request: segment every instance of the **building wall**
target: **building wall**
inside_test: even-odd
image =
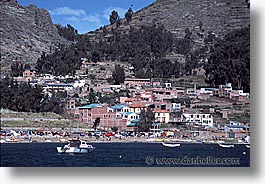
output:
[[[164,123],[168,123],[169,121],[170,116],[168,111],[154,111],[155,115],[155,121],[157,122]]]
[[[213,116],[210,114],[183,114],[182,117],[182,121],[192,122],[196,124],[198,124],[202,126],[213,126]]]

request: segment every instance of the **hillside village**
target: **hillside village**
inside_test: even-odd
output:
[[[186,82],[182,84],[177,85],[174,80],[163,81],[149,78],[143,79],[134,77],[133,67],[128,64],[122,63],[126,76],[124,83],[119,85],[115,85],[108,83],[107,78],[110,78],[114,69],[114,64],[108,64],[103,62],[93,63],[83,58],[83,63],[80,69],[75,76],[54,76],[50,74],[38,74],[37,70],[33,68],[29,68],[24,71],[22,76],[14,78],[19,82],[28,82],[32,85],[41,85],[45,94],[52,95],[53,92],[67,92],[67,98],[61,98],[61,105],[63,106],[65,117],[73,121],[82,122],[88,129],[92,129],[97,118],[99,119],[98,130],[107,131],[116,130],[120,132],[128,131],[133,132],[137,131],[137,126],[140,120],[142,111],[147,111],[149,108],[154,114],[155,119],[150,128],[150,132],[173,131],[180,136],[190,136],[210,138],[214,135],[218,137],[230,136],[232,138],[248,135],[250,123],[250,94],[246,93],[242,90],[234,89],[230,83],[219,85],[219,88],[205,87],[197,87],[195,83]],[[94,101],[90,103],[89,96],[92,89],[94,96]],[[110,97],[102,103],[99,98],[98,93],[103,97]],[[92,80],[91,75],[94,76]]]

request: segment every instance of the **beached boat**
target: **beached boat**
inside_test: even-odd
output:
[[[96,148],[86,142],[81,140],[70,140],[69,143],[61,147],[57,147],[57,152],[60,153],[88,153],[92,151],[92,150]]]
[[[179,147],[180,145],[180,143],[173,143],[167,142],[169,143],[162,142],[162,145],[166,147]]]
[[[245,147],[247,148],[251,148],[249,147],[251,146],[246,144]]]
[[[219,146],[225,148],[234,148],[234,145],[232,144],[223,144],[219,143]]]

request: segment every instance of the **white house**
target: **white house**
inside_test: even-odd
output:
[[[126,119],[127,120],[126,124],[128,125],[132,124],[130,123],[132,122],[139,119],[140,117],[140,115],[134,112],[127,112],[123,114],[123,119]]]
[[[210,114],[183,114],[181,118],[181,121],[186,122],[191,122],[198,125],[205,126],[209,126],[213,127],[213,116]]]

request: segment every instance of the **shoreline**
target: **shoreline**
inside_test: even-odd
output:
[[[244,144],[249,144],[251,143],[243,142],[238,142],[237,139],[231,140],[226,142],[223,140],[209,140],[201,141],[201,139],[192,139],[194,140],[189,139],[185,139],[167,138],[152,138],[150,139],[142,137],[131,137],[120,139],[122,138],[113,138],[110,140],[105,137],[106,138],[99,138],[97,139],[93,137],[94,138],[84,137],[78,138],[89,143],[154,143],[171,142],[185,144],[220,144],[224,143],[235,144],[241,144],[246,145]],[[13,138],[15,137],[4,137],[6,138],[1,137],[1,144],[14,143],[14,144],[19,143],[66,143],[70,140],[73,139],[77,139],[76,137],[72,138],[66,138],[54,137],[50,138],[38,137],[34,137],[30,139],[27,137]]]

